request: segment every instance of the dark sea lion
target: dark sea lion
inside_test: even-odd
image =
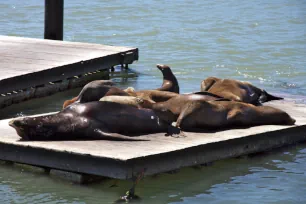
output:
[[[245,126],[268,125],[272,124],[277,125],[292,125],[296,122],[287,113],[279,109],[267,106],[255,106],[251,104],[233,101],[226,99],[210,97],[202,98],[197,94],[193,94],[189,95],[182,95],[172,98],[165,102],[153,103],[145,100],[141,103],[141,107],[153,109],[160,119],[169,123],[172,121],[176,121],[176,127],[188,130],[208,128],[223,128],[235,126]]]
[[[86,103],[86,102],[97,101],[104,96],[111,95],[129,95],[124,91],[116,87],[110,85],[114,84],[114,83],[108,80],[97,80],[89,83],[85,85],[77,97],[75,97],[70,100],[66,100],[63,105],[63,108],[65,108],[71,104],[75,102]]]
[[[153,110],[133,107],[129,105],[124,105],[116,103],[95,101],[82,104],[78,103],[73,104],[55,114],[44,116],[19,118],[9,122],[9,125],[16,129],[19,136],[26,140],[73,140],[86,138],[91,139],[99,139],[132,141],[139,140],[134,137],[124,136],[127,135],[133,136],[137,135],[151,133],[166,132],[168,128],[168,124],[160,120]]]
[[[230,79],[222,79],[214,77],[209,77],[201,82],[201,91],[207,91],[218,95],[228,99],[240,102],[251,103],[251,104],[258,105],[265,102],[273,100],[280,100],[284,98],[274,96],[270,94],[269,94],[264,90],[258,88],[254,86],[248,82],[246,82]]]
[[[157,68],[162,72],[163,76],[163,83],[161,87],[155,90],[163,91],[167,91],[177,93],[179,93],[179,87],[178,82],[175,76],[172,72],[171,68],[169,66],[160,64],[157,64]]]

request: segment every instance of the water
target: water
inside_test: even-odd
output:
[[[126,80],[116,79],[120,87],[132,86],[138,89],[155,88],[161,86],[161,73],[155,68],[155,64],[161,63],[170,65],[178,79],[182,92],[199,91],[200,83],[205,77],[214,76],[246,80],[271,92],[306,96],[306,57],[306,2],[302,0],[240,1],[229,0],[225,1],[151,1],[129,1],[125,0],[101,1],[96,0],[86,1],[65,1],[64,40],[138,47],[140,51],[140,61],[130,66],[141,73],[139,77]],[[173,175],[163,174],[155,178],[147,178],[141,182],[137,191],[142,197],[144,203],[295,203],[306,203],[306,143],[251,158],[234,159],[217,162],[212,166],[197,170],[191,168],[183,169],[180,173]],[[96,185],[80,186],[57,180],[41,174],[1,165],[0,170],[0,202],[5,203],[105,203],[112,202],[129,188],[130,182],[119,182],[118,188],[109,188],[113,181],[107,181]],[[43,36],[44,1],[38,0],[18,1],[0,1],[0,34],[40,38]],[[9,107],[1,112],[1,116],[11,117],[59,110],[64,100],[77,94],[79,90],[72,90],[67,92]]]

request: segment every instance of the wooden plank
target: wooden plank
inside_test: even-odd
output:
[[[80,53],[76,55],[76,54],[61,53],[57,53],[56,50],[50,50],[42,52],[35,52],[26,50],[22,50],[16,49],[17,50],[0,51],[0,55],[4,57],[14,57],[18,58],[36,60],[34,59],[41,60],[45,60],[50,61],[61,62],[63,65],[66,64],[82,61],[90,60],[106,56],[114,54],[118,54],[118,53],[103,51],[105,52],[96,53],[94,52],[82,55]]]
[[[292,126],[283,126],[273,125],[259,126],[248,128],[223,130],[214,132],[196,133],[186,132],[186,138],[181,138],[165,137],[164,134],[155,134],[140,136],[140,138],[150,139],[150,141],[131,142],[107,141],[62,141],[48,142],[38,141],[24,142],[20,141],[13,128],[8,126],[8,120],[4,120],[0,121],[0,128],[1,132],[0,143],[0,159],[48,167],[81,173],[85,173],[109,177],[121,179],[131,178],[132,175],[144,169],[146,175],[150,175],[177,169],[182,167],[196,165],[205,163],[220,159],[228,158],[261,151],[306,140],[306,105],[295,104],[287,101],[283,101],[269,103],[274,106],[287,111],[291,116],[297,120],[296,125]]]
[[[53,67],[55,66],[49,65],[36,64],[35,61],[33,63],[29,62],[28,63],[16,62],[12,63],[12,61],[8,62],[9,61],[1,61],[0,64],[1,68],[6,68],[10,70],[10,71],[14,70],[15,71],[11,73],[18,73],[23,74],[29,70],[31,70],[32,71],[28,73],[34,72],[37,70],[41,70],[42,67],[44,67],[44,69],[48,69]],[[6,74],[4,77],[0,78],[1,79],[9,78],[8,77]]]
[[[137,48],[126,47],[124,46],[119,46],[105,45],[89,43],[80,42],[60,41],[56,41],[43,39],[31,38],[27,38],[11,36],[6,36],[0,35],[0,41],[7,42],[9,42],[21,44],[34,44],[40,44],[43,46],[47,45],[52,46],[70,47],[75,48],[86,48],[106,50],[114,51],[119,52],[124,52],[128,50],[133,50]]]
[[[35,53],[63,54],[69,56],[73,56],[86,57],[89,55],[90,58],[99,57],[104,53],[113,54],[118,52],[112,50],[104,49],[94,49],[87,47],[89,48],[78,48],[68,47],[54,46],[44,45],[44,46],[37,44],[33,44],[29,46],[28,44],[21,46],[22,44],[19,46],[12,45],[12,43],[4,42],[0,42],[0,53],[2,54],[9,53],[13,53],[17,51],[23,51]]]
[[[27,58],[17,58],[14,56],[9,56],[1,55],[1,62],[4,63],[8,63],[12,64],[12,62],[13,60],[15,65],[15,63],[28,64],[45,65],[51,66],[52,67],[56,66],[60,66],[60,62],[59,62],[52,60],[39,59]]]
[[[4,79],[0,81],[0,93],[6,93],[10,91],[22,89],[43,84],[54,81],[66,79],[70,77],[76,76],[82,73],[87,72],[93,71],[101,69],[107,69],[110,67],[116,65],[120,61],[116,55],[110,55],[112,56],[107,56],[101,59],[89,61],[90,62],[79,62],[72,64],[65,65],[61,67],[55,67],[41,71],[37,71],[37,69],[32,69],[34,72],[27,74],[20,75],[9,78]],[[16,74],[22,74],[19,70]]]
[[[108,46],[86,43],[64,42],[60,41],[36,39],[4,36],[0,36],[0,65],[3,69],[0,69],[0,94],[4,94],[16,90],[23,89],[43,84],[54,81],[62,80],[88,72],[91,72],[97,70],[108,69],[113,66],[120,64],[128,64],[138,59],[138,48],[133,48]]]

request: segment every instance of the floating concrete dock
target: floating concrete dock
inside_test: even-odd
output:
[[[145,138],[151,141],[128,142],[99,140],[101,141],[20,141],[14,129],[8,126],[8,120],[4,120],[0,121],[0,160],[16,162],[54,169],[113,178],[120,179],[128,179],[140,172],[144,171],[145,175],[151,175],[174,170],[184,167],[203,164],[222,159],[239,156],[251,153],[260,152],[282,146],[304,141],[306,140],[306,105],[300,104],[296,104],[291,101],[279,101],[267,104],[287,111],[297,121],[295,126],[281,126],[273,125],[259,126],[247,128],[225,130],[214,132],[209,132],[195,133],[187,132],[185,138],[181,138],[167,137],[163,134],[156,134],[140,136],[140,138]]]
[[[108,71],[115,65],[127,65],[138,59],[138,49],[134,48],[85,43],[61,41],[16,37],[4,36],[0,36],[0,93],[0,108],[16,103],[36,97],[40,97],[68,89],[84,85],[89,81],[93,80],[93,76],[88,80],[85,76],[92,75],[96,75],[96,79],[108,79]]]

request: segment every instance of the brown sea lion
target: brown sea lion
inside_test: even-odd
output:
[[[64,108],[75,102],[83,103],[93,101],[97,101],[104,96],[115,95],[127,96],[128,95],[137,96],[144,98],[153,102],[152,97],[155,97],[156,102],[163,101],[169,99],[170,95],[169,93],[156,93],[153,91],[167,91],[177,93],[179,93],[179,86],[176,78],[173,74],[169,66],[157,64],[157,68],[162,72],[163,76],[163,82],[162,87],[155,90],[146,90],[136,91],[130,87],[124,90],[122,90],[116,87],[109,87],[109,85],[115,84],[109,80],[98,80],[91,82],[84,86],[78,96],[64,102],[63,107]]]
[[[176,127],[179,128],[190,130],[198,128],[202,129],[205,128],[222,128],[234,126],[245,126],[268,125],[272,124],[277,125],[292,125],[296,122],[287,113],[279,109],[267,106],[255,106],[251,104],[233,101],[229,101],[226,99],[204,100],[196,94],[189,95],[182,95],[172,98],[165,102],[153,103],[145,100],[141,105],[143,107],[152,109],[158,115],[160,119],[169,123],[172,121],[176,121]]]
[[[130,88],[123,90],[126,92],[131,96],[132,96],[147,100],[153,103],[156,102],[161,102],[166,101],[171,98],[180,95],[177,93],[165,91],[153,90],[144,90],[136,91]]]
[[[131,136],[150,133],[167,132],[169,124],[166,123],[160,120],[153,110],[133,107],[129,105],[124,105],[116,103],[95,101],[82,104],[76,103],[71,105],[59,112],[51,115],[34,117],[26,117],[13,120],[9,122],[9,125],[16,129],[17,132],[20,137],[26,140],[61,140],[92,139],[123,140],[130,141],[141,140]]]
[[[176,121],[185,104],[189,103],[191,101],[200,101],[223,100],[228,100],[207,92],[204,92],[200,94],[179,94],[176,96],[169,99],[168,101],[155,103],[154,101],[152,102],[149,100],[144,99],[132,96],[106,96],[100,99],[100,101],[108,101],[132,106],[140,108],[147,108],[155,110],[159,116],[160,116],[160,119],[167,121],[167,123],[171,124],[171,123]],[[158,114],[160,111],[162,113]]]
[[[141,98],[148,100],[152,102],[158,102],[165,101],[172,97],[176,96],[179,92],[179,87],[178,82],[176,78],[172,72],[170,67],[166,65],[157,64],[157,68],[162,72],[163,76],[163,83],[161,87],[155,90],[141,90],[137,91],[134,89],[130,87],[124,90],[126,92],[133,96]]]
[[[112,95],[110,96],[106,96],[102,97],[99,101],[105,101],[117,103],[124,104],[132,106],[139,108],[141,108],[141,105],[139,104],[143,103],[143,99],[137,97],[131,96],[122,96]]]
[[[66,100],[63,105],[63,108],[65,108],[71,104],[75,102],[84,103],[86,102],[97,101],[104,96],[113,95],[117,95],[128,96],[129,94],[122,90],[116,87],[112,86],[111,87],[108,79],[108,81],[104,80],[97,80],[89,83],[85,85],[77,97],[75,97],[70,100]]]
[[[153,93],[152,91],[152,96],[148,98],[149,97],[125,96],[114,96],[116,95],[110,96],[106,96],[102,97],[99,101],[107,101],[112,102],[129,105],[136,107],[141,108],[143,103],[146,101],[150,103],[153,103],[166,101],[174,97],[176,98],[176,102],[184,103],[185,102],[192,98],[193,99],[203,100],[207,101],[212,100],[229,100],[208,92],[197,92],[194,94],[176,94],[172,93],[167,96],[169,97],[166,97],[165,92],[166,94],[169,92],[155,91]],[[163,97],[165,98],[160,99],[159,96]],[[156,100],[157,101],[152,101],[152,98]],[[155,99],[158,98],[158,100]]]
[[[265,102],[273,100],[280,100],[284,98],[274,96],[270,94],[269,94],[264,90],[258,88],[254,86],[248,82],[246,82],[230,79],[222,79],[214,77],[209,77],[201,82],[201,91],[207,91],[218,95],[228,99],[240,102],[250,103],[256,105],[258,105]]]
[[[175,76],[172,72],[171,68],[169,66],[160,64],[156,64],[157,68],[162,72],[163,76],[163,83],[161,87],[155,90],[163,91],[167,91],[177,93],[179,93],[179,87],[178,82]]]

